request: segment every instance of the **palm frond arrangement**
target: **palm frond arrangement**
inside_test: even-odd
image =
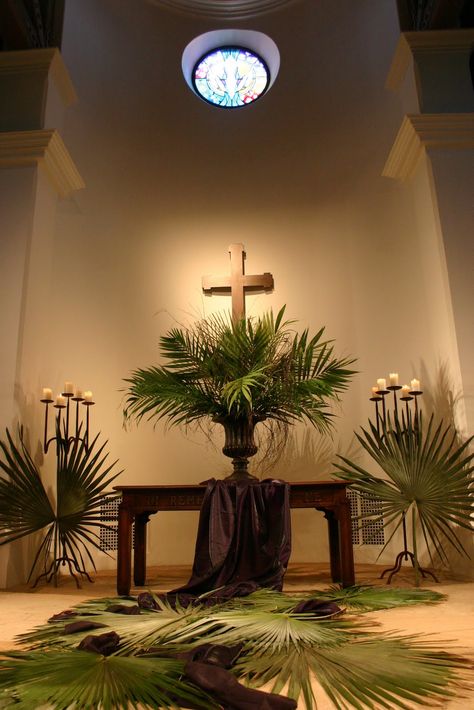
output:
[[[213,315],[189,328],[173,328],[160,339],[161,353],[166,361],[165,365],[136,370],[125,380],[128,384],[124,413],[126,418],[140,421],[143,417],[154,420],[165,419],[171,425],[188,425],[205,418],[220,422],[228,418],[258,421],[266,419],[286,425],[299,421],[307,421],[322,432],[330,427],[332,415],[328,406],[347,386],[354,372],[347,368],[353,360],[335,357],[332,342],[323,339],[324,328],[311,338],[307,329],[300,334],[291,331],[291,321],[284,321],[284,306],[274,318],[272,311],[256,319],[249,318],[236,321],[222,315]]]
[[[57,460],[56,505],[51,502],[40,476],[40,472],[30,455],[20,432],[18,447],[7,429],[5,441],[1,441],[0,476],[0,546],[39,531],[44,531],[27,579],[30,580],[35,570],[43,569],[41,576],[57,581],[59,566],[68,566],[69,571],[74,577],[76,572],[83,574],[88,560],[95,570],[95,564],[89,548],[102,549],[97,529],[109,527],[101,519],[100,508],[106,490],[119,474],[109,475],[115,464],[105,465],[108,454],[104,452],[106,442],[97,447],[98,436],[88,445],[77,436],[72,442],[57,434]]]
[[[77,606],[75,619],[105,624],[101,631],[116,630],[120,637],[120,646],[109,656],[74,650],[71,640],[76,644],[84,638],[84,632],[67,634],[68,621],[55,621],[24,635],[20,641],[31,650],[6,654],[0,661],[0,707],[6,709],[39,707],[47,703],[55,710],[70,707],[92,710],[133,707],[153,708],[183,705],[212,708],[217,703],[183,676],[183,661],[176,656],[206,643],[233,647],[241,643],[242,649],[232,672],[242,682],[253,687],[271,684],[271,692],[284,693],[295,699],[302,698],[308,710],[317,707],[311,681],[319,682],[337,708],[408,707],[408,703],[436,704],[449,698],[465,687],[469,664],[466,660],[446,652],[438,645],[413,636],[373,633],[369,623],[359,616],[322,619],[312,613],[306,614],[293,611],[299,602],[311,598],[352,599],[352,606],[367,609],[418,603],[441,601],[442,595],[424,590],[373,589],[366,586],[343,591],[333,588],[308,595],[287,595],[269,590],[262,590],[242,599],[234,599],[211,608],[201,604],[185,609],[173,609],[164,600],[157,610],[143,610],[138,616],[122,616],[107,611],[111,603],[124,600],[97,600]]]
[[[372,473],[344,457],[338,457],[344,462],[335,464],[338,477],[348,481],[352,488],[364,496],[375,496],[380,503],[380,516],[376,519],[383,520],[384,526],[393,525],[393,530],[383,549],[387,546],[396,532],[406,521],[411,523],[411,531],[415,571],[418,581],[418,537],[420,533],[426,545],[433,567],[436,559],[447,562],[447,545],[461,554],[468,555],[458,532],[459,528],[472,531],[472,516],[474,509],[473,468],[472,461],[474,454],[468,452],[473,436],[461,444],[457,444],[457,434],[451,427],[435,426],[432,415],[425,430],[422,415],[418,414],[407,421],[396,417],[379,430],[369,421],[369,430],[362,429],[362,435],[356,435],[360,444],[382,471],[382,475]],[[360,515],[363,526],[365,517],[374,520],[373,512]]]

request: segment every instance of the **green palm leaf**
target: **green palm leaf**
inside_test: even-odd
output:
[[[177,660],[158,658],[142,658],[115,656],[105,657],[97,654],[79,651],[69,652],[64,651],[57,652],[8,653],[0,662],[0,707],[7,709],[30,710],[47,704],[58,710],[91,710],[99,707],[103,710],[124,710],[141,707],[145,708],[178,707],[184,702],[190,702],[192,707],[212,708],[217,706],[210,697],[182,678],[184,663]]]
[[[374,701],[382,707],[407,707],[404,701],[432,700],[451,696],[454,692],[451,688],[460,687],[468,663],[457,657],[446,654],[435,645],[424,644],[415,637],[403,638],[388,634],[369,634],[361,621],[339,619],[326,621],[310,614],[275,613],[263,611],[224,610],[196,621],[179,631],[170,639],[173,644],[184,647],[198,645],[203,642],[231,645],[241,642],[246,644],[235,669],[235,674],[256,687],[272,682],[272,692],[280,692],[288,683],[288,695],[296,699],[302,695],[309,710],[314,707],[315,702],[311,682],[313,677],[319,681],[338,708],[353,707],[357,708],[374,707]]]
[[[474,508],[474,491],[472,487],[474,468],[471,464],[474,454],[468,452],[473,436],[458,446],[455,433],[440,423],[436,428],[432,415],[425,432],[421,415],[408,422],[397,417],[379,432],[371,422],[368,430],[362,429],[362,435],[357,435],[358,442],[385,474],[383,479],[344,457],[339,457],[343,463],[336,464],[337,476],[347,481],[363,496],[374,496],[380,500],[380,518],[386,526],[397,521],[397,526],[410,514],[413,521],[413,547],[416,548],[416,537],[418,530],[425,539],[433,565],[437,554],[443,561],[447,560],[446,543],[461,554],[467,554],[456,528],[462,528],[472,531],[472,515]],[[370,513],[360,516],[363,527],[365,518],[374,516]],[[393,537],[393,532],[384,549]]]
[[[313,593],[307,598],[332,601],[350,610],[363,612],[394,608],[402,606],[410,606],[420,604],[429,604],[438,603],[446,599],[445,595],[431,590],[384,587],[375,587],[360,585],[344,588],[335,586],[321,592]]]
[[[157,421],[164,418],[170,425],[188,425],[201,419],[222,420],[229,417],[263,419],[285,425],[305,420],[324,432],[331,426],[332,416],[329,406],[347,386],[354,372],[348,368],[352,360],[334,357],[332,342],[322,340],[324,328],[310,339],[307,329],[299,336],[290,329],[291,322],[283,320],[284,306],[274,318],[272,311],[259,318],[236,321],[218,314],[198,322],[191,328],[173,328],[160,339],[161,353],[167,364],[134,371],[126,380],[127,390],[124,413],[126,420],[146,418]]]
[[[120,616],[106,611],[106,606],[119,600],[96,600],[78,605],[79,619],[98,621],[119,633],[121,644],[116,655],[107,660],[113,665],[104,679],[92,661],[87,667],[90,683],[102,683],[107,692],[116,670],[125,675],[128,667],[135,675],[134,693],[148,692],[148,706],[143,696],[140,701],[144,707],[156,707],[158,695],[150,695],[149,680],[143,666],[113,666],[116,661],[157,662],[165,670],[164,659],[205,643],[232,645],[243,642],[244,648],[233,671],[238,679],[258,687],[270,682],[273,692],[286,692],[297,700],[301,696],[309,710],[316,706],[311,683],[316,678],[338,708],[408,707],[411,702],[436,703],[450,697],[463,687],[469,663],[418,638],[370,632],[371,622],[344,617],[324,621],[312,614],[296,614],[290,610],[304,598],[331,599],[359,611],[410,604],[439,601],[443,596],[429,591],[358,587],[343,590],[333,587],[327,590],[315,591],[310,595],[287,595],[271,590],[260,590],[246,598],[235,599],[211,609],[202,606],[173,609],[168,602],[158,600],[160,611],[143,611],[140,616]],[[71,650],[87,633],[64,635],[66,621],[48,624],[22,637],[21,641],[39,649],[36,654],[15,655],[20,659],[47,657],[56,658],[61,647],[65,656],[77,658]],[[17,682],[35,687],[41,674],[49,678],[47,668],[38,673],[35,664],[29,669],[24,663],[21,679],[8,658],[0,667],[0,685],[10,698]],[[131,696],[128,686],[119,686],[114,701],[119,709],[125,698],[139,702],[138,696]],[[57,678],[57,685],[70,682],[69,670]],[[175,697],[183,697],[180,692],[170,690],[167,707]],[[80,670],[78,698],[82,691],[84,668]],[[89,701],[92,710],[95,696],[91,694]],[[77,659],[78,668],[82,666],[82,654]],[[154,655],[136,656],[149,650]],[[145,674],[142,688],[141,671]],[[54,701],[58,703],[62,696],[58,695]],[[68,707],[59,704],[55,708]]]
[[[103,522],[100,512],[100,507],[103,501],[104,493],[121,472],[109,475],[116,462],[108,466],[104,465],[109,454],[104,453],[106,442],[96,450],[98,434],[89,447],[78,436],[70,447],[66,446],[64,439],[61,440],[57,476],[57,525],[60,542],[75,559],[80,549],[84,550],[94,566],[94,562],[88,548],[88,544],[100,550],[99,535],[93,529],[109,527]]]
[[[86,636],[92,632],[87,630],[72,634],[65,633],[65,627],[72,621],[90,621],[103,624],[106,630],[115,630],[121,638],[119,654],[136,655],[152,647],[169,643],[181,629],[207,615],[208,611],[206,607],[197,605],[184,608],[177,604],[175,608],[168,603],[155,596],[155,600],[159,606],[159,610],[150,610],[142,609],[139,615],[122,615],[107,611],[108,606],[118,603],[123,604],[123,599],[94,600],[74,607],[77,614],[74,618],[45,624],[16,638],[18,643],[31,649],[45,649],[59,646],[72,649]]]
[[[241,657],[235,672],[246,677],[251,684],[257,687],[272,682],[272,692],[280,692],[288,683],[288,695],[296,699],[303,695],[308,710],[316,706],[311,682],[312,677],[320,683],[337,708],[360,708],[389,707],[408,708],[407,702],[433,702],[452,697],[457,689],[461,688],[468,669],[467,661],[446,653],[434,645],[428,645],[415,637],[407,638],[384,634],[355,636],[351,634],[336,646],[312,646],[293,644],[280,651],[256,652],[249,646],[247,653]]]
[[[0,457],[0,468],[6,476],[0,475],[0,544],[5,544],[40,530],[52,523],[55,518],[55,513],[42,483],[38,469],[31,458],[23,440],[22,433],[20,432],[20,447],[16,446],[7,428],[6,432],[7,442],[0,441],[0,446],[4,461]]]

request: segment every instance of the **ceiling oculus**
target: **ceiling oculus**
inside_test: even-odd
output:
[[[244,48],[230,47],[223,47],[212,50],[199,60],[193,72],[193,83],[196,91],[202,98],[210,103],[226,108],[235,108],[251,103],[260,97],[265,91],[269,82],[269,72],[263,60],[250,50]]]
[[[254,102],[268,90],[276,77],[279,67],[279,53],[274,41],[262,33],[248,30],[216,30],[197,37],[187,46],[183,54],[182,65],[184,76],[191,89],[201,98],[211,104],[225,108],[238,108]]]

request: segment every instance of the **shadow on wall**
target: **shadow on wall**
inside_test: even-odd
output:
[[[427,422],[432,413],[437,422],[443,422],[444,427],[449,426],[456,435],[456,443],[459,447],[466,440],[459,431],[457,424],[457,409],[463,399],[462,394],[457,391],[452,381],[448,362],[440,362],[434,376],[430,375],[425,363],[421,360],[419,370],[421,374],[424,392],[423,397],[423,408]],[[449,552],[449,571],[454,577],[474,579],[474,535],[467,530],[458,528],[457,533],[470,558],[461,557],[451,548],[446,548]]]
[[[446,427],[448,425],[456,429],[456,409],[461,401],[461,394],[456,391],[450,375],[448,363],[444,362],[439,364],[434,376],[430,376],[429,372],[424,362],[421,360],[419,370],[421,374],[423,386],[423,409],[429,417],[433,413],[437,422],[443,421]],[[462,440],[459,436],[459,444]]]
[[[27,575],[40,539],[40,534],[36,533],[29,536],[1,546],[0,565],[0,588],[9,588],[26,582]],[[14,399],[19,414],[7,427],[14,438],[18,439],[17,435],[21,426],[25,443],[30,451],[34,450],[33,461],[39,468],[43,463],[43,454],[40,441],[36,440],[36,447],[31,446],[31,442],[35,438],[31,433],[34,426],[35,415],[37,415],[36,405],[32,397],[28,398],[20,385],[16,382],[14,390]],[[6,430],[1,430],[0,435],[1,440],[6,441]]]
[[[278,458],[269,465],[265,457],[265,451],[259,452],[255,457],[253,474],[261,478],[270,477],[291,481],[318,480],[330,480],[333,476],[333,463],[337,455],[342,454],[355,460],[359,448],[353,440],[344,452],[328,435],[322,435],[312,428],[305,428],[304,430],[292,429]]]

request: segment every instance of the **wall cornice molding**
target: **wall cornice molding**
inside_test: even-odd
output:
[[[62,100],[65,106],[69,106],[77,101],[77,95],[67,69],[60,52],[57,48],[42,48],[38,49],[0,52],[0,74],[6,74],[32,72],[37,72],[50,75],[60,94]]]
[[[37,166],[44,170],[56,190],[61,197],[67,197],[76,191],[86,186],[57,130],[40,130],[12,132],[0,132],[0,167]]]
[[[469,52],[474,46],[474,28],[443,30],[435,30],[411,32],[406,32],[401,34],[396,48],[386,82],[386,88],[390,90],[395,91],[399,89],[413,58],[421,54],[438,53]]]
[[[420,158],[425,150],[436,149],[474,149],[474,113],[448,114],[409,114],[405,116],[381,175],[404,181],[413,174]]]

